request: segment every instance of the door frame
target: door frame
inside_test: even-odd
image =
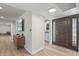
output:
[[[79,33],[78,28],[78,23],[79,19],[78,21],[79,15],[77,13],[76,15],[66,16],[67,17],[72,21],[72,18],[77,18],[77,45],[76,48],[73,47],[68,49],[71,49],[77,51],[78,51],[78,46],[79,42],[78,41],[79,41],[78,37]],[[54,42],[53,41],[53,25],[52,28],[52,44],[54,44],[59,45],[57,44]],[[57,18],[57,19],[52,20],[52,26],[54,21],[55,22],[57,20],[61,19],[61,18]],[[61,17],[64,18],[66,17]],[[60,44],[59,46],[61,46]],[[67,48],[69,47],[65,47]],[[72,27],[71,26],[71,28],[72,28]],[[63,47],[64,47],[64,46],[63,45]]]

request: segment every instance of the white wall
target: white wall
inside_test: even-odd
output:
[[[4,24],[0,24],[0,33],[12,32],[11,31],[11,25]]]
[[[33,54],[44,48],[44,18],[42,16],[35,14],[33,14],[33,13],[29,11],[25,13],[20,17],[24,18],[24,32],[18,32],[20,33],[24,33],[25,37],[25,49],[31,54]],[[17,32],[17,31],[16,30],[16,32]]]
[[[30,30],[32,27],[32,13],[28,11],[29,12],[27,12],[21,16],[24,18],[24,29],[25,41],[25,49],[30,53],[32,53],[32,32]]]
[[[13,35],[16,35],[16,22],[15,22],[10,25],[13,27],[11,27]]]
[[[33,54],[39,51],[44,48],[44,18],[41,16],[36,14],[32,14],[32,54]]]
[[[50,27],[49,31],[50,41],[49,39],[50,42],[48,43],[52,44],[52,37],[53,39],[52,34],[52,20],[50,20]]]

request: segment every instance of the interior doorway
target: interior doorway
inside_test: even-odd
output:
[[[47,20],[45,22],[45,42],[49,44],[50,40],[50,22],[51,21]]]
[[[11,24],[7,23],[0,23],[0,36],[11,36]]]

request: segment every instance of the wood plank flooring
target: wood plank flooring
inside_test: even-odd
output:
[[[9,36],[0,36],[0,55],[3,56],[23,56],[28,55],[26,56],[31,55],[24,49],[20,49],[18,50],[14,44],[14,43],[11,37]]]
[[[31,54],[27,53],[29,52],[24,49],[20,49],[18,51],[16,47],[13,42],[13,41],[10,36],[0,36],[0,56],[31,56]],[[51,45],[45,44],[45,48],[42,50],[33,55],[34,56],[78,56],[79,54],[79,52],[74,51],[60,46],[55,45]]]
[[[78,56],[79,54],[79,52],[69,49],[59,46],[55,45],[50,45],[46,44],[45,47],[46,48],[41,51],[35,54],[35,55],[42,56]]]

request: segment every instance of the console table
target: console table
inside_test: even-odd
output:
[[[14,35],[14,38],[13,36],[14,43],[17,48],[17,49],[22,48],[24,48],[25,42],[25,37],[21,35]]]

